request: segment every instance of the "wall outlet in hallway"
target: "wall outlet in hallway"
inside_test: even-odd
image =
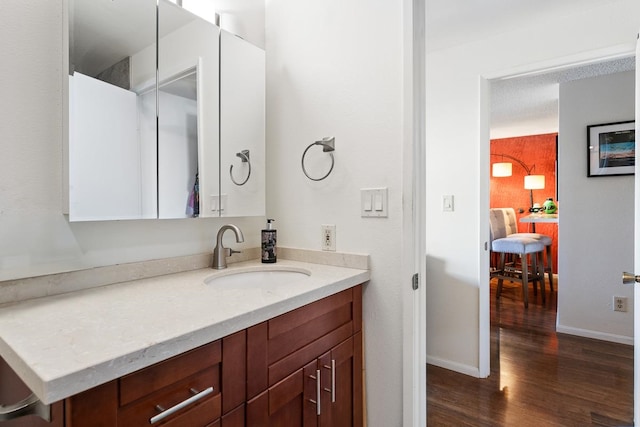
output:
[[[613,298],[613,304],[614,302],[613,309],[614,311],[625,312],[627,312],[627,297],[615,296]]]

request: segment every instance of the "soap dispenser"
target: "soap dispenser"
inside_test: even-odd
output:
[[[276,263],[276,250],[277,230],[274,229],[272,223],[276,220],[268,218],[266,228],[262,230],[261,234],[262,250],[262,255],[261,257],[262,263]]]

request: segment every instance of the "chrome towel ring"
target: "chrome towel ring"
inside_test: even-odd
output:
[[[232,172],[233,168],[233,163],[230,167],[230,177],[232,181],[235,185],[241,186],[245,184],[249,180],[251,173],[250,150],[243,150],[240,152],[236,153],[236,156],[240,158],[243,163],[248,163],[248,172],[246,178],[242,182],[238,182],[235,180]]]
[[[304,175],[311,180],[315,181],[319,181],[323,180],[328,177],[334,168],[335,160],[333,155],[333,151],[335,151],[335,137],[325,137],[321,140],[315,142],[311,144],[304,150],[301,161],[302,168]],[[309,149],[315,145],[321,145],[323,148],[323,152],[328,152],[331,158],[331,166],[328,172],[323,176],[319,178],[314,178],[309,175],[306,169],[305,164],[305,157]]]

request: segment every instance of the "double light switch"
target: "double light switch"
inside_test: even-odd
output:
[[[373,189],[361,189],[361,217],[388,217],[388,188],[375,188]]]

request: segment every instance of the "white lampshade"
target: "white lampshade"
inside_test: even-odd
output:
[[[538,189],[545,189],[545,175],[528,175],[524,177],[524,188],[529,190]]]
[[[492,166],[492,176],[495,177],[507,177],[512,176],[512,163],[508,162],[501,162],[499,163],[494,163]]]

